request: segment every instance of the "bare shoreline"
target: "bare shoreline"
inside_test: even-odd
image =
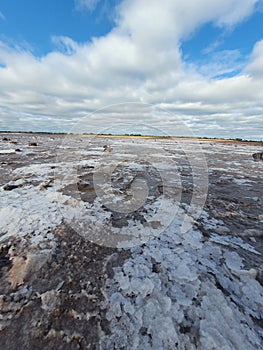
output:
[[[124,139],[133,139],[168,140],[189,141],[206,142],[225,143],[234,144],[238,144],[242,145],[242,144],[254,146],[263,146],[263,141],[251,140],[226,139],[217,138],[201,137],[191,137],[165,136],[143,135],[121,135],[99,134],[74,134],[42,132],[14,132],[0,131],[0,135],[27,135],[32,136],[65,137],[92,137],[101,138]]]

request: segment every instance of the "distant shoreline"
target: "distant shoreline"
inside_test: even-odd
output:
[[[225,143],[231,143],[235,144],[236,143],[241,144],[258,145],[263,146],[263,141],[251,140],[245,140],[240,138],[232,139],[215,138],[203,137],[173,136],[160,136],[150,135],[128,134],[113,135],[111,134],[75,134],[61,133],[43,132],[9,131],[0,131],[0,135],[40,135],[53,137],[51,136],[74,137],[88,137],[111,138],[123,138],[132,139],[136,138],[140,139],[173,140],[183,140],[187,141],[188,140],[195,141]]]

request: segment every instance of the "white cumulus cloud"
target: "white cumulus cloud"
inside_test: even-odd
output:
[[[0,115],[4,122],[2,127],[8,128],[7,114],[9,118],[9,128],[22,128],[19,115],[26,114],[28,123],[32,115],[32,128],[58,129],[71,127],[76,119],[104,106],[129,101],[150,103],[164,107],[172,115],[166,121],[151,115],[144,115],[144,122],[161,127],[178,116],[194,128],[194,133],[204,135],[230,137],[239,126],[238,137],[251,138],[259,138],[263,131],[258,127],[263,110],[263,47],[262,42],[256,43],[248,64],[241,60],[237,51],[220,53],[212,57],[205,67],[186,63],[183,59],[181,51],[181,42],[202,25],[209,22],[224,28],[233,27],[251,15],[256,4],[257,0],[202,0],[196,1],[162,0],[123,0],[116,10],[115,27],[107,35],[93,39],[86,43],[78,43],[65,36],[52,37],[57,49],[42,57],[36,57],[30,52],[18,47],[14,49],[4,43],[0,43]],[[105,126],[105,118],[114,118],[114,112],[102,116],[95,114],[96,124],[99,128]],[[76,1],[76,6],[85,6],[92,11],[98,1]],[[235,72],[237,67],[239,72],[232,77],[221,77],[225,74]],[[210,127],[217,124],[218,129]],[[137,113],[137,118],[143,116]]]

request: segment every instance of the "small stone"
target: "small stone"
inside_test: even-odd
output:
[[[55,310],[57,306],[59,301],[58,298],[58,292],[54,290],[50,290],[40,295],[41,301],[42,303],[41,308],[46,311],[51,311]]]
[[[2,306],[5,301],[6,297],[5,295],[0,295],[0,307],[2,310]]]
[[[23,284],[24,283],[24,279],[26,275],[27,271],[27,261],[22,257],[14,257],[13,260],[13,265],[10,271],[9,272],[9,278],[8,278],[10,285],[11,283],[11,288],[15,288],[18,286]]]
[[[240,235],[240,236],[251,237],[249,236],[255,237],[259,237],[263,236],[263,230],[255,229],[247,229],[243,231]]]
[[[46,190],[48,187],[51,187],[51,184],[53,180],[51,179],[49,180],[45,183],[41,184],[39,190],[40,188],[40,191]]]
[[[108,145],[104,145],[103,148],[104,148],[104,152],[111,152],[112,151],[112,147],[111,147]]]
[[[19,185],[11,184],[7,184],[2,187],[4,189],[2,190],[9,191],[10,191],[19,187]]]
[[[257,277],[258,271],[256,269],[252,268],[248,270],[242,270],[238,271],[238,275],[240,276],[244,275],[243,276],[245,275],[250,277],[254,279],[258,278]]]
[[[230,233],[230,229],[228,227],[224,226],[219,226],[214,229],[216,233],[223,234],[228,234]]]
[[[57,336],[57,331],[55,329],[51,329],[48,333],[46,337],[47,339],[54,338]]]
[[[144,225],[147,227],[150,227],[154,229],[158,229],[158,228],[162,227],[161,222],[159,221],[148,221],[150,222],[146,222]]]

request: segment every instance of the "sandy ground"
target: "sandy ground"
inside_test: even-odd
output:
[[[253,162],[252,154],[263,150],[261,143],[217,142],[213,140],[197,140],[94,137],[17,134],[0,135],[0,197],[0,349],[145,349],[263,349],[263,343],[263,191],[262,180],[263,161]],[[103,152],[103,145],[111,145],[112,152]]]

